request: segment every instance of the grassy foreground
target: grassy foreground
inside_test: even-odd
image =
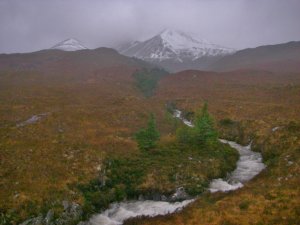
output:
[[[228,126],[227,132],[220,127],[223,134],[242,143],[247,143],[251,139],[255,139],[257,150],[262,151],[268,164],[268,169],[244,188],[234,193],[204,196],[201,201],[196,202],[180,214],[162,219],[153,220],[161,223],[172,224],[271,224],[294,224],[299,215],[299,184],[299,138],[297,124],[288,125],[291,120],[299,121],[300,92],[299,75],[256,74],[252,72],[231,74],[203,74],[195,71],[164,77],[151,97],[145,98],[138,88],[132,75],[133,70],[116,69],[94,71],[87,80],[55,83],[41,82],[42,74],[29,72],[0,74],[0,216],[10,223],[15,224],[40,213],[46,213],[48,209],[54,208],[58,214],[63,210],[62,201],[66,200],[88,205],[87,212],[91,212],[98,207],[86,197],[94,191],[80,191],[78,184],[89,187],[91,180],[97,179],[109,161],[117,162],[111,167],[111,171],[121,171],[126,174],[131,174],[123,168],[133,168],[137,178],[145,173],[149,174],[139,181],[142,185],[134,184],[138,191],[145,192],[158,185],[160,191],[168,191],[175,183],[168,175],[163,176],[164,185],[160,187],[161,171],[172,174],[173,166],[179,160],[174,153],[183,154],[182,160],[188,165],[192,162],[195,169],[186,167],[185,172],[196,171],[198,177],[209,175],[206,166],[210,167],[215,172],[222,168],[219,156],[212,157],[214,163],[202,164],[188,158],[198,159],[202,153],[189,149],[183,153],[174,143],[174,132],[177,126],[165,113],[165,103],[170,100],[178,102],[180,107],[192,112],[206,99],[215,118],[223,119],[222,123]],[[162,138],[158,148],[149,157],[138,150],[136,142],[132,138],[134,133],[146,124],[148,112],[155,112],[157,122]],[[17,128],[16,124],[40,113],[50,113],[35,124]],[[113,181],[112,186],[119,199],[131,194],[120,183]],[[146,161],[147,165],[141,172],[135,169]],[[163,161],[170,164],[162,168],[156,166]],[[188,177],[182,179],[178,177],[182,182],[195,181]],[[273,133],[272,128],[281,127]],[[210,156],[202,156],[209,161]],[[242,122],[233,122],[227,118]],[[64,73],[56,73],[61,77]],[[147,221],[137,223],[152,223]],[[82,74],[87,74],[83,69]]]
[[[207,185],[209,179],[226,175],[226,171],[233,170],[237,159],[236,152],[222,145],[217,147],[219,151],[211,151],[207,149],[187,148],[175,142],[175,131],[179,124],[168,115],[163,104],[150,98],[146,100],[136,92],[132,83],[121,88],[127,89],[128,96],[124,96],[117,83],[109,89],[102,83],[90,84],[80,83],[60,86],[55,85],[41,86],[27,85],[19,86],[19,90],[9,89],[4,89],[0,92],[3,103],[0,107],[1,113],[0,141],[1,155],[1,180],[0,187],[1,223],[10,224],[16,224],[40,214],[45,215],[51,208],[56,216],[63,212],[62,201],[66,200],[80,204],[83,208],[85,216],[104,208],[109,202],[132,198],[137,198],[139,194],[157,192],[169,194],[177,187],[184,186],[190,194],[196,194],[202,192]],[[156,148],[150,152],[140,152],[133,138],[133,134],[144,125],[149,111],[154,111],[157,116],[157,123],[161,132],[161,140]],[[33,115],[50,112],[38,122],[22,127],[16,126],[19,122],[23,122]],[[103,175],[104,168],[106,172],[106,187],[102,188],[98,181]]]
[[[173,135],[169,136],[165,136],[156,144],[151,145],[152,147],[146,148],[142,145],[138,153],[129,157],[124,156],[110,155],[106,159],[105,165],[97,179],[93,180],[87,185],[78,185],[85,199],[84,206],[84,219],[88,219],[88,216],[92,213],[96,213],[108,207],[110,203],[130,199],[136,199],[142,196],[147,199],[152,199],[161,200],[162,194],[166,198],[170,198],[176,188],[183,187],[189,196],[194,196],[205,191],[211,179],[222,177],[234,169],[238,158],[237,152],[230,147],[217,141],[213,144],[193,145],[189,143],[183,143]],[[153,127],[153,117],[150,117],[149,126]],[[142,131],[146,136],[148,131],[143,129]],[[173,118],[174,123],[179,122]],[[180,127],[186,126],[181,124]],[[182,200],[185,198],[175,200]]]
[[[238,125],[228,124],[223,128],[224,136],[228,138],[234,138],[243,144],[250,137],[255,137],[253,145],[254,149],[261,151],[268,168],[258,176],[248,183],[242,189],[229,193],[206,194],[201,196],[198,200],[186,208],[181,212],[164,217],[137,219],[128,220],[125,224],[130,225],[137,224],[141,225],[160,224],[164,225],[171,224],[189,225],[192,224],[237,225],[249,224],[262,225],[266,224],[271,225],[294,225],[299,224],[300,218],[300,190],[299,186],[300,162],[300,124],[293,122],[287,124],[274,131],[268,126],[257,121],[245,121]],[[243,131],[238,135],[233,137],[232,130],[237,129]]]

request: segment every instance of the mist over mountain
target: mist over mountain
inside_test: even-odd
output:
[[[214,43],[238,49],[253,47],[270,44],[276,44],[299,40],[300,34],[298,23],[300,19],[299,9],[300,1],[296,0],[264,0],[260,1],[238,0],[225,1],[221,0],[189,0],[185,1],[177,0],[150,1],[142,0],[89,1],[79,0],[68,1],[54,0],[50,1],[30,0],[25,1],[9,0],[0,0],[0,53],[12,53],[31,52],[43,49],[69,37],[74,37],[86,44],[90,48],[96,48],[102,46],[113,47],[126,41],[139,40],[144,40],[166,28],[176,29],[194,33],[209,40]]]
[[[136,41],[125,44],[117,47],[117,50],[122,54],[129,56],[138,58],[164,67],[172,72],[187,69],[198,69],[205,70],[215,61],[227,55],[235,53],[234,49],[212,43],[195,35],[176,30],[166,29],[149,39],[142,42]]]

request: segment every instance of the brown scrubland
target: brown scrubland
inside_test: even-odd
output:
[[[85,198],[71,186],[75,184],[86,184],[97,177],[106,157],[117,155],[121,157],[135,157],[139,152],[136,142],[133,137],[134,133],[144,126],[150,112],[154,112],[162,138],[162,145],[174,139],[175,132],[173,125],[166,116],[166,102],[173,102],[179,108],[192,114],[207,101],[210,113],[214,116],[221,137],[247,144],[252,140],[254,150],[262,152],[267,168],[259,175],[239,190],[228,193],[204,194],[196,201],[181,212],[162,217],[130,219],[126,224],[220,224],[225,225],[257,224],[299,224],[300,218],[300,71],[282,72],[254,69],[243,69],[226,72],[206,72],[190,70],[168,75],[160,79],[153,95],[146,98],[137,88],[132,74],[139,69],[152,66],[140,61],[122,56],[110,49],[97,49],[80,51],[71,53],[53,50],[27,54],[0,55],[0,213],[18,214],[18,222],[45,210],[65,199],[83,204]],[[24,126],[17,126],[32,116],[47,113],[35,123]]]

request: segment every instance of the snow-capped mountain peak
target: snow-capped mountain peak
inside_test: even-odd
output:
[[[134,42],[130,43],[124,48],[118,48],[119,52],[125,55],[131,56],[139,58],[150,61],[155,61],[174,60],[178,62],[182,62],[188,60],[196,60],[202,57],[221,56],[233,53],[235,50],[214,44],[193,34],[190,34],[176,30],[166,29],[161,32],[155,36],[143,42]]]
[[[192,48],[198,46],[198,47],[202,47],[205,45],[211,45],[211,43],[206,40],[196,38],[195,35],[191,35],[183,32],[181,31],[166,29],[159,34],[159,35],[165,43],[170,45],[175,49],[181,49]]]
[[[51,49],[57,49],[65,51],[74,51],[88,49],[88,48],[84,46],[81,42],[74,38],[70,38],[65,40],[61,42],[60,42],[52,47]]]

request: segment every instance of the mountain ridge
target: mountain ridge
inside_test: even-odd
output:
[[[235,50],[233,49],[214,44],[206,40],[184,32],[170,29],[166,29],[151,38],[141,42],[139,41],[135,41],[116,48],[120,53],[131,57],[135,57],[150,62],[155,63],[168,69],[175,72],[189,68],[196,69],[204,69],[210,64],[221,57],[235,52]]]
[[[280,71],[283,72],[296,72],[300,71],[300,41],[292,41],[285,43],[259,46],[254,48],[249,48],[240,50],[231,55],[226,56],[217,61],[209,67],[210,70],[219,71],[227,71],[243,69],[251,69],[266,70],[276,72]]]
[[[87,47],[83,45],[80,41],[74,38],[68,38],[54,45],[51,49],[54,49],[66,51],[75,51],[88,49]]]

